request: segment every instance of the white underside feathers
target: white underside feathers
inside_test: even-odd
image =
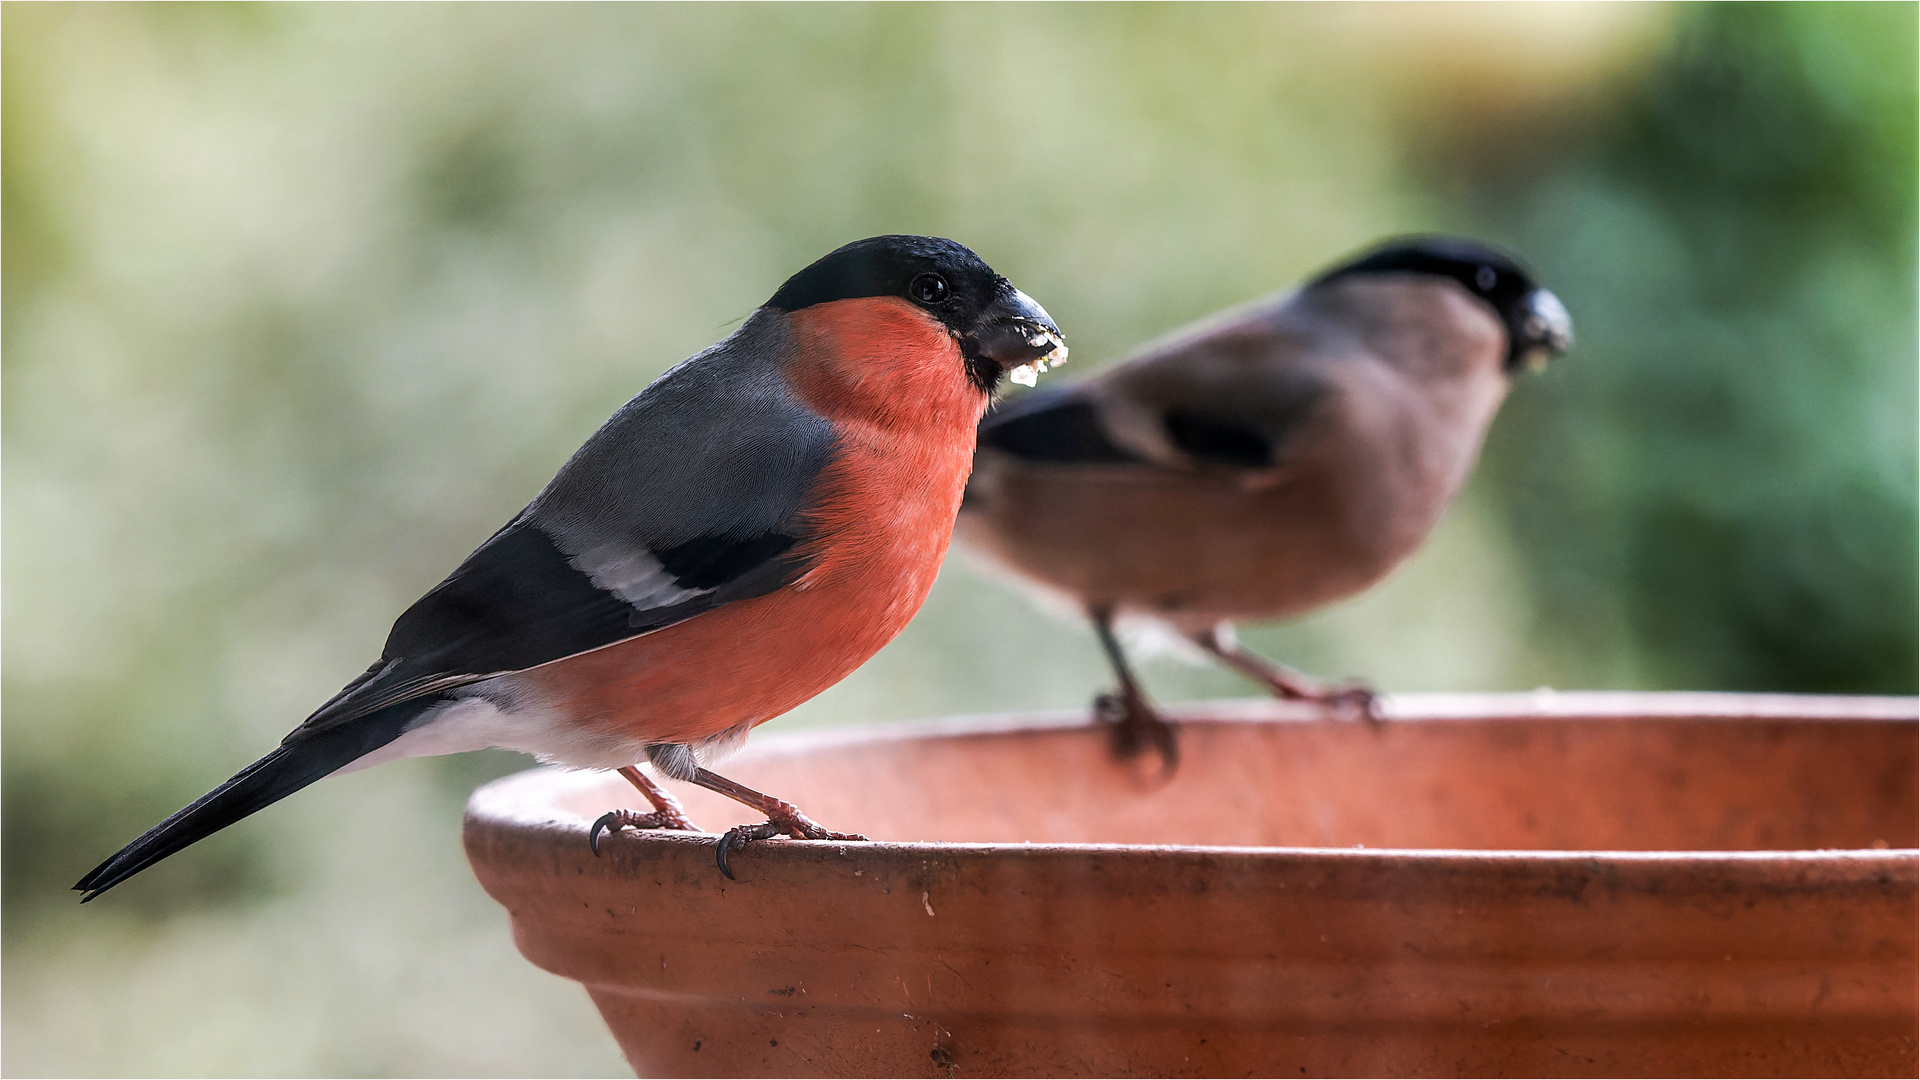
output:
[[[612,769],[646,760],[645,741],[610,737],[557,712],[509,674],[451,691],[453,699],[430,708],[395,740],[341,768],[337,773],[347,773],[401,758],[444,755],[498,747],[532,755],[544,763],[589,769]]]

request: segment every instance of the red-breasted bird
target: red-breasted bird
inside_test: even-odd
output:
[[[1392,241],[1319,275],[1295,292],[1230,311],[1176,332],[1095,378],[1011,399],[985,417],[957,531],[962,541],[1044,591],[1062,595],[1089,615],[1119,679],[1119,692],[1096,700],[1096,716],[1114,722],[1115,751],[1126,758],[1156,746],[1172,769],[1176,741],[1144,697],[1113,632],[1118,617],[1156,619],[1281,696],[1355,707],[1373,717],[1372,694],[1363,687],[1320,684],[1238,645],[1233,621],[1295,616],[1367,589],[1413,553],[1461,487],[1515,372],[1563,352],[1571,342],[1571,322],[1561,302],[1504,254],[1469,240],[1418,236]]]
[[[292,731],[276,749],[110,857],[75,885],[89,900],[153,863],[327,775],[399,758],[502,747],[579,768],[619,768],[656,809],[649,814],[618,810],[600,819],[588,838],[622,826],[691,828],[675,800],[634,766],[647,759],[664,775],[719,791],[767,815],[766,823],[730,830],[717,849],[721,870],[740,844],[770,836],[863,839],[822,829],[791,805],[708,772],[711,757],[848,675],[901,630],[926,598],[946,549],[971,462],[977,425],[1003,375],[1064,359],[1064,343],[1048,314],[961,244],[931,237],[881,236],[846,245],[793,276],[729,338],[673,368],[617,411],[529,505],[397,619],[380,659]]]

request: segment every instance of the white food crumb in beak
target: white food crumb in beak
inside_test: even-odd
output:
[[[1042,328],[1036,328],[1027,339],[1027,344],[1033,348],[1049,344],[1053,346],[1049,352],[1033,361],[1009,369],[1008,378],[1014,383],[1030,387],[1037,385],[1038,375],[1047,372],[1050,366],[1065,362],[1068,354],[1068,349],[1063,340],[1056,332]]]

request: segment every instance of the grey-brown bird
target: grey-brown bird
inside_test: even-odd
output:
[[[1365,686],[1314,681],[1237,644],[1234,622],[1297,616],[1368,588],[1413,554],[1461,488],[1514,373],[1564,352],[1573,337],[1566,307],[1509,257],[1473,240],[1415,236],[1389,241],[1314,278],[1296,291],[1235,309],[1176,332],[1092,379],[1011,399],[984,417],[956,536],[1025,580],[1074,602],[1092,621],[1119,680],[1119,691],[1096,699],[1096,716],[1114,723],[1114,749],[1125,758],[1158,747],[1170,771],[1178,758],[1172,729],[1156,715],[1130,670],[1113,627],[1123,617],[1155,619],[1277,694],[1374,716],[1372,694]]]

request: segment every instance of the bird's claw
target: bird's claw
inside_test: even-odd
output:
[[[717,866],[728,880],[737,880],[728,863],[730,853],[743,848],[752,841],[780,835],[783,831],[778,824],[769,821],[755,825],[744,825],[733,827],[723,834],[718,844],[716,855]]]
[[[683,815],[670,811],[641,812],[629,809],[616,809],[603,815],[594,822],[590,829],[589,840],[590,849],[595,856],[599,855],[599,840],[602,832],[613,833],[624,827],[638,829],[671,829],[687,831],[699,831],[697,827]]]
[[[1131,760],[1151,749],[1157,750],[1162,758],[1164,776],[1172,776],[1177,769],[1179,757],[1176,731],[1140,695],[1123,692],[1117,693],[1103,693],[1096,698],[1093,705],[1095,720],[1110,725],[1110,747],[1114,756],[1121,761]]]
[[[783,835],[796,839],[871,842],[871,837],[856,833],[842,833],[829,830],[808,818],[790,803],[777,803],[767,822],[736,826],[721,836],[716,853],[717,866],[729,880],[737,880],[730,868],[729,856],[756,840],[764,840]]]
[[[1326,691],[1320,699],[1321,703],[1336,713],[1355,716],[1370,728],[1377,728],[1384,718],[1381,708],[1379,695],[1367,685],[1355,682],[1339,686]]]

